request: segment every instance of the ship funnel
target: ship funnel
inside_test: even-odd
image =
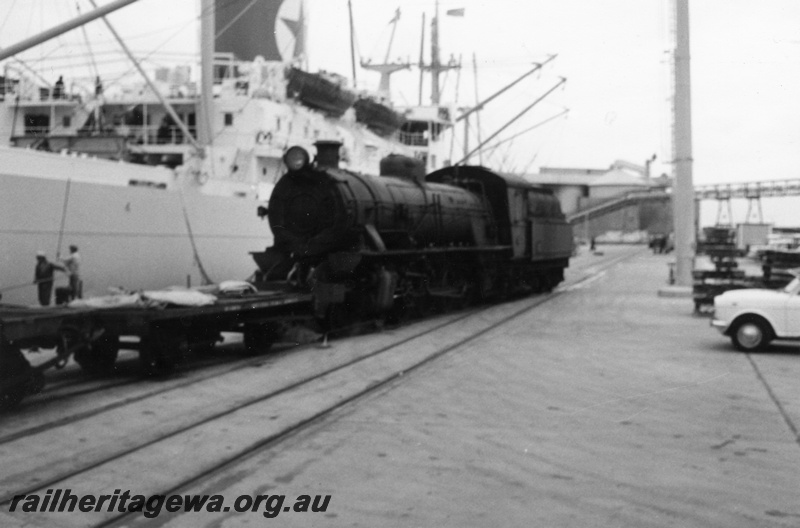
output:
[[[340,156],[340,149],[342,145],[342,142],[335,140],[321,140],[314,143],[317,150],[316,163],[319,168],[339,168]]]
[[[415,182],[421,185],[425,183],[425,165],[421,160],[408,156],[396,154],[391,154],[381,159],[380,164],[380,176],[392,176],[410,180]]]

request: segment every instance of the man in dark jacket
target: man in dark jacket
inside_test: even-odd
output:
[[[53,287],[53,282],[54,272],[56,269],[64,271],[64,268],[60,265],[52,263],[48,261],[46,255],[43,251],[39,251],[36,256],[37,262],[35,269],[35,277],[34,282],[38,287],[38,295],[40,306],[49,306]]]

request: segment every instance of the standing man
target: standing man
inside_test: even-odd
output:
[[[40,306],[49,306],[53,287],[53,281],[54,271],[58,269],[64,272],[64,268],[60,265],[52,263],[47,260],[46,254],[42,251],[38,251],[36,256],[37,262],[35,269],[35,275],[34,284],[38,284],[38,295]]]
[[[61,99],[65,96],[63,76],[59,76],[58,80],[56,81],[52,95],[53,99]]]
[[[79,254],[77,245],[69,245],[70,256],[60,259],[64,265],[69,278],[70,294],[71,299],[82,298],[82,282],[80,278],[80,254]]]
[[[767,256],[764,261],[762,266],[763,280],[765,284],[769,282],[771,277],[772,269],[772,261],[771,257]]]

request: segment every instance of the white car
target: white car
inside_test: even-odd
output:
[[[762,349],[773,339],[800,339],[800,278],[797,277],[781,290],[753,289],[730,290],[714,298],[714,313],[711,324],[723,334],[728,335],[736,348],[743,351],[754,351]]]

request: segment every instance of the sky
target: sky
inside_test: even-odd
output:
[[[672,0],[440,0],[442,59],[461,58],[463,69],[445,75],[443,100],[465,108],[488,96],[553,54],[557,58],[487,107],[480,115],[482,136],[487,137],[565,77],[566,83],[508,128],[498,139],[519,133],[568,109],[568,113],[536,128],[497,148],[483,163],[503,170],[531,173],[545,167],[606,168],[618,158],[641,164],[655,153],[652,174],[672,173],[671,99]],[[795,0],[690,0],[692,86],[693,180],[697,184],[800,178],[800,2]],[[199,2],[195,0],[142,0],[108,17],[148,67],[191,61],[197,51]],[[390,21],[399,5],[401,13],[389,58],[418,61],[423,12],[429,23],[434,12],[434,0],[351,0],[358,56],[377,62],[384,58],[391,33]],[[309,70],[326,69],[352,78],[347,0],[307,0]],[[90,44],[99,70],[132,71],[122,62],[110,35],[98,21],[55,41],[24,54],[24,60],[56,63],[49,75],[55,77],[70,64],[87,63],[78,53],[62,59],[67,41]],[[0,46],[7,46],[73,15],[75,2],[59,0],[0,0]],[[400,105],[418,103],[419,72],[403,71],[393,76],[393,100]],[[800,204],[788,199],[764,203],[765,220],[800,226]],[[357,86],[375,89],[379,75],[357,69]],[[704,203],[703,218],[716,217],[716,203]],[[734,204],[734,221],[743,221],[746,204]],[[464,8],[464,17],[449,17],[446,10]],[[88,0],[76,0],[84,12],[91,10]],[[455,149],[464,148],[460,132]],[[426,81],[425,103],[431,92]]]

